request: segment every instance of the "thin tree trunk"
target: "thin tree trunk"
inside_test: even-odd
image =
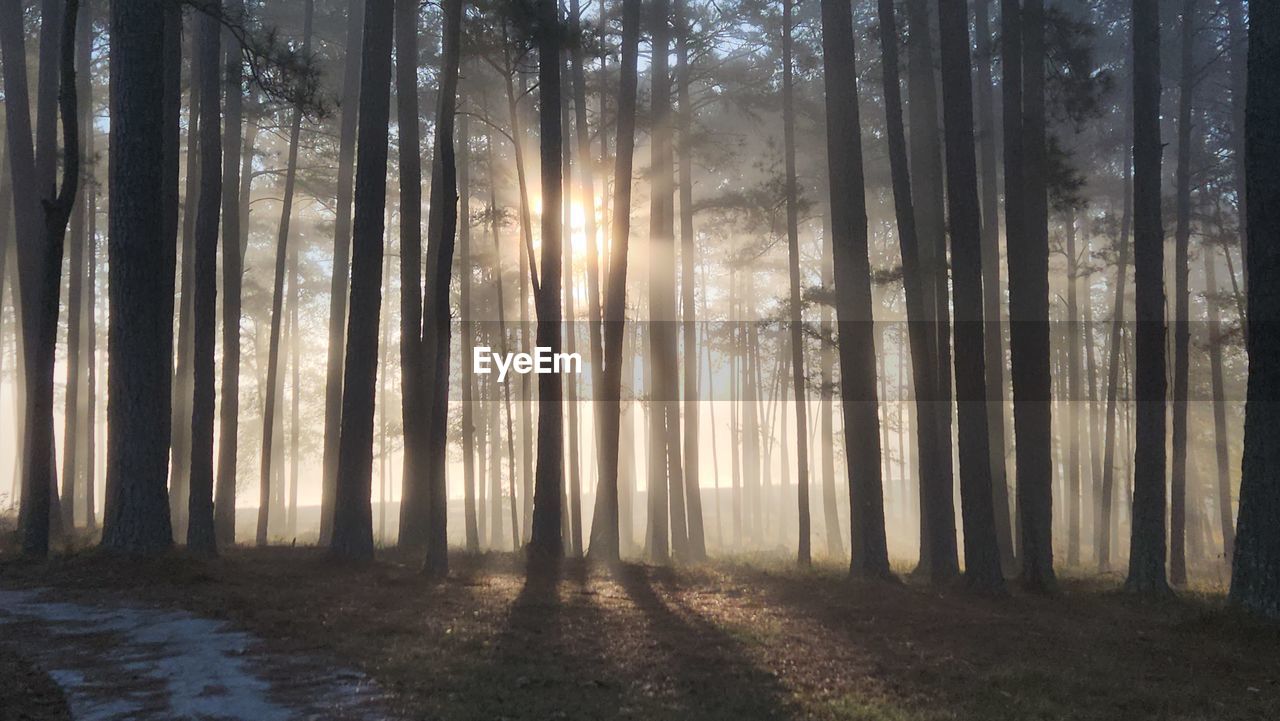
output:
[[[1065,251],[1067,263],[1067,301],[1066,350],[1067,360],[1066,387],[1067,433],[1065,437],[1067,446],[1067,465],[1065,477],[1067,488],[1068,541],[1067,564],[1072,567],[1079,566],[1081,558],[1082,487],[1080,450],[1082,418],[1079,409],[1079,403],[1082,397],[1080,357],[1081,351],[1078,293],[1079,268],[1076,241],[1076,213],[1073,208],[1068,213]]]
[[[470,144],[469,115],[463,114],[460,123],[458,145],[460,149],[458,165],[459,208],[458,217],[460,294],[459,299],[459,312],[462,324],[460,332],[461,342],[462,436],[464,475],[464,524],[467,551],[478,552],[483,534],[478,524],[483,522],[483,515],[477,513],[476,451],[475,384],[471,360],[474,343],[474,330],[471,320],[473,265],[470,246],[471,224],[470,201]],[[483,496],[484,472],[480,476],[480,491]]]
[[[821,343],[820,358],[820,402],[819,406],[824,522],[828,555],[837,558],[843,557],[844,551],[840,528],[835,480],[835,447],[833,403],[834,327],[832,323],[830,302],[821,305],[820,332]],[[824,294],[829,294],[834,285],[829,207],[822,242],[823,255],[821,275]],[[901,140],[901,108],[898,104],[898,133]]]
[[[222,197],[223,279],[222,320],[223,346],[218,459],[215,486],[215,514],[216,536],[222,545],[235,545],[236,468],[238,443],[240,350],[240,328],[242,307],[243,256],[239,249],[244,231],[241,226],[242,208],[238,191],[242,182],[240,162],[243,146],[243,102],[241,45],[230,31],[224,31],[225,80]],[[227,0],[226,11],[232,18],[243,16],[245,0]]]
[[[290,473],[288,503],[286,526],[286,537],[296,543],[300,468],[302,461],[300,450],[301,429],[300,424],[301,377],[300,364],[302,340],[299,323],[299,251],[296,247],[291,250],[289,261],[289,280],[288,313],[290,326],[289,343],[291,354],[292,377],[290,384],[291,389],[290,454]]]
[[[796,156],[793,63],[793,8],[791,0],[783,0],[783,27],[782,34],[783,76],[782,95],[784,126],[784,144],[786,183],[785,193],[788,242],[788,263],[790,294],[790,339],[796,420],[798,512],[798,562],[805,567],[811,563],[811,539],[809,505],[809,460],[808,456],[804,353],[800,267],[799,258],[799,202],[796,175]]]
[[[687,14],[687,0],[676,0],[677,97],[679,108],[676,121],[679,133],[679,194],[680,212],[682,320],[684,363],[684,484],[690,559],[699,560],[706,558],[706,548],[699,473],[699,438],[701,401],[698,373],[697,323],[695,283],[697,259],[692,176],[693,158],[692,126],[694,111],[690,95],[689,36],[692,31]]]
[[[496,198],[495,167],[493,155],[493,138],[491,132],[486,131],[486,159],[488,175],[490,179],[488,212],[494,249],[494,271],[498,320],[498,339],[499,351],[505,357],[507,353],[507,332],[501,248]],[[506,414],[506,432],[510,501],[510,515],[513,551],[518,551],[522,537],[517,507],[519,500],[517,493],[518,478],[516,464],[514,424],[511,402],[510,384],[503,384],[503,398]],[[501,495],[496,490],[493,497],[496,506]],[[487,111],[487,97],[484,105]]]
[[[297,171],[298,148],[301,129],[302,110],[295,106],[290,128],[283,193],[274,267],[267,374],[263,416],[262,447],[260,462],[260,490],[256,532],[256,544],[261,547],[267,545],[272,495],[272,471],[274,456],[273,444],[276,427],[276,409],[279,381],[281,333],[284,321],[284,308],[285,282],[289,256],[289,236]],[[315,0],[306,0],[304,12],[302,52],[305,56],[310,50]]]
[[[351,0],[348,8],[342,93],[342,108],[339,135],[333,263],[330,287],[325,393],[324,443],[322,465],[322,484],[319,544],[328,546],[332,535],[335,507],[343,398],[345,331],[348,310],[350,278],[350,258],[352,246],[352,209],[358,114],[360,107],[363,53],[363,32],[366,0]]]
[[[1181,14],[1180,67],[1177,143],[1177,164],[1175,172],[1175,203],[1176,213],[1174,275],[1174,359],[1173,375],[1170,543],[1169,563],[1170,581],[1177,586],[1187,582],[1187,437],[1190,328],[1188,320],[1190,295],[1189,286],[1189,251],[1191,227],[1191,143],[1194,78],[1194,32],[1195,0],[1184,0]]]
[[[1130,229],[1132,221],[1132,142],[1130,137],[1123,148],[1123,186],[1122,213],[1117,262],[1117,271],[1110,329],[1108,373],[1103,450],[1100,516],[1097,530],[1097,555],[1098,571],[1104,573],[1110,571],[1114,519],[1118,517],[1114,512],[1115,492],[1114,483],[1116,459],[1117,411],[1118,382],[1123,343],[1124,309],[1130,248]],[[1131,111],[1125,115],[1127,120],[1132,118]]]
[[[82,462],[82,429],[84,425],[85,398],[83,377],[86,365],[82,348],[84,337],[84,285],[86,277],[86,247],[91,240],[86,236],[86,215],[89,210],[90,197],[85,187],[79,194],[70,217],[67,308],[67,372],[64,419],[63,490],[61,507],[63,528],[70,529],[75,527],[77,488],[83,488],[86,482]],[[79,167],[88,168],[89,135],[93,134],[91,83],[92,17],[87,11],[77,14],[76,41],[75,47],[77,120],[80,150]]]
[[[1205,268],[1206,297],[1208,308],[1208,333],[1217,475],[1217,499],[1222,533],[1224,557],[1229,563],[1233,557],[1234,543],[1231,482],[1230,478],[1229,437],[1227,428],[1222,353],[1223,339],[1221,329],[1219,300],[1216,276],[1216,265],[1211,246],[1205,246],[1203,251]]]
[[[604,310],[603,383],[600,398],[602,412],[600,438],[602,452],[589,552],[590,557],[613,563],[619,559],[621,538],[630,545],[630,523],[626,524],[627,535],[623,536],[620,521],[619,466],[620,445],[631,446],[631,436],[620,440],[621,412],[621,381],[623,373],[623,350],[633,159],[635,140],[638,53],[641,4],[640,0],[623,0],[620,84],[618,95],[617,137],[615,158],[612,239],[608,256],[609,262]]]
[[[581,468],[579,418],[579,391],[576,374],[571,374],[564,380],[565,396],[565,413],[567,424],[567,484],[563,499],[562,529],[568,545],[567,552],[571,557],[581,558],[583,554],[581,499]],[[563,313],[565,317],[564,332],[565,351],[576,356],[576,321],[573,251],[573,191],[572,162],[569,139],[572,135],[570,100],[572,94],[561,92],[562,168],[562,222],[568,242],[562,242],[564,273]],[[562,83],[571,83],[568,66],[562,65]]]

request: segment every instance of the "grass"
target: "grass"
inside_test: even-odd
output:
[[[743,558],[677,570],[629,564],[613,571],[568,561],[557,578],[526,581],[522,563],[512,555],[455,556],[449,580],[432,584],[417,572],[417,561],[390,553],[367,567],[336,565],[315,549],[236,550],[217,560],[201,561],[178,555],[136,563],[85,551],[38,565],[0,558],[0,584],[55,587],[63,594],[96,603],[108,595],[188,609],[244,625],[281,652],[304,652],[360,668],[393,694],[407,717],[459,719],[797,719],[898,721],[1068,719],[1280,719],[1280,629],[1237,617],[1222,608],[1221,596],[1204,590],[1174,601],[1150,605],[1120,593],[1113,578],[1068,578],[1054,599],[1018,594],[993,599],[917,585],[849,581],[839,565],[800,570],[776,563],[760,566]]]

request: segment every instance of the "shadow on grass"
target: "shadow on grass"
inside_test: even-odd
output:
[[[745,645],[730,633],[684,605],[672,606],[664,597],[679,591],[679,581],[671,570],[627,564],[613,570],[612,575],[645,618],[648,626],[642,631],[660,646],[657,662],[665,667],[657,670],[668,689],[670,718],[725,719],[780,719],[793,717],[794,711],[788,701],[788,694],[776,675],[761,668],[752,660]]]
[[[733,576],[761,591],[765,603],[784,608],[788,616],[815,624],[832,645],[873,660],[891,695],[909,702],[912,713],[928,718],[938,709],[947,709],[950,718],[1019,721],[1030,718],[1135,719],[1177,718],[1218,720],[1272,718],[1280,707],[1280,689],[1265,669],[1280,661],[1276,632],[1248,634],[1238,621],[1194,601],[1182,600],[1151,604],[1091,584],[1067,583],[1062,595],[1051,598],[1022,594],[992,599],[953,589],[940,591],[922,586],[853,581],[839,574],[770,573],[737,568]]]
[[[580,563],[567,563],[559,568],[540,569],[527,575],[491,645],[448,671],[454,680],[448,701],[442,708],[442,717],[464,719],[591,719],[616,717],[624,705],[625,676],[617,667],[604,643],[605,619],[583,591],[588,583],[586,567]]]

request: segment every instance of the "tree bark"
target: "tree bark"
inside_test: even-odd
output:
[[[1160,70],[1160,20],[1157,0],[1133,0],[1134,94],[1134,138],[1135,268],[1136,332],[1134,390],[1137,403],[1137,417],[1135,434],[1134,487],[1129,573],[1125,584],[1127,591],[1160,595],[1169,593],[1166,577],[1166,409],[1163,227],[1161,215]]]
[[[1112,556],[1113,523],[1115,499],[1114,479],[1115,475],[1117,432],[1117,401],[1123,336],[1125,295],[1128,276],[1127,271],[1130,249],[1130,231],[1132,220],[1132,138],[1128,137],[1123,149],[1123,186],[1122,213],[1117,262],[1117,271],[1110,329],[1108,373],[1103,444],[1102,476],[1099,523],[1096,529],[1098,570],[1102,573],[1109,572]],[[1131,119],[1131,111],[1126,119]]]
[[[394,14],[391,0],[374,0],[365,6],[357,146],[359,150],[355,178],[350,309],[346,340],[338,464],[331,552],[337,558],[365,562],[373,558],[371,491],[374,400],[376,386],[379,319],[381,300],[381,280],[388,145],[389,101]]]
[[[221,28],[216,17],[201,14],[197,19],[197,65],[202,75],[198,84],[200,93],[199,144],[200,189],[194,230],[192,348],[192,397],[189,487],[186,542],[190,551],[200,555],[214,555],[217,550],[217,531],[214,516],[214,449],[216,306],[217,284],[217,255],[219,212],[222,200],[222,149],[219,119],[220,86],[218,80]]]
[[[959,427],[960,486],[964,532],[965,580],[971,587],[985,591],[1000,591],[1004,586],[996,531],[989,444],[983,308],[981,225],[973,118],[973,100],[966,3],[955,0],[938,0],[939,15],[949,223],[953,279],[953,303],[955,310],[955,372]]]
[[[335,507],[343,396],[345,332],[348,311],[352,238],[352,209],[357,126],[362,75],[363,45],[363,30],[366,0],[350,0],[347,20],[337,176],[333,263],[331,278],[325,389],[325,407],[320,530],[319,545],[328,545],[331,540]]]
[[[1190,295],[1189,286],[1189,251],[1191,227],[1191,142],[1194,77],[1194,30],[1195,0],[1184,0],[1181,14],[1179,99],[1175,183],[1175,196],[1174,321],[1174,347],[1172,421],[1171,495],[1169,573],[1172,584],[1183,585],[1187,580],[1187,440],[1190,328],[1188,320]]]
[[[602,452],[589,552],[590,557],[607,562],[616,562],[619,558],[620,537],[619,480],[619,445],[631,439],[620,440],[621,412],[621,382],[623,367],[626,291],[638,77],[638,61],[641,0],[623,0],[620,82],[618,94],[617,136],[615,157],[612,238],[608,256],[609,262],[603,320],[603,383],[600,400],[602,410],[600,440]]]
[[[1008,238],[1011,376],[1014,398],[1014,424],[1016,443],[1016,492],[1020,529],[1021,583],[1031,591],[1050,592],[1056,588],[1052,542],[1052,468],[1051,445],[1052,425],[1049,326],[1045,103],[1045,30],[1043,0],[1028,0],[1020,13],[1014,0],[1002,1],[1002,25],[1006,56],[1004,62],[1006,223]]]
[[[790,335],[792,379],[796,414],[798,513],[798,563],[803,566],[811,564],[809,497],[809,460],[808,456],[804,352],[800,269],[799,264],[799,201],[796,174],[796,159],[793,62],[793,8],[791,0],[783,0],[783,20],[782,43],[783,67],[782,96],[784,124],[784,135],[786,215],[788,242],[788,267],[790,294]]]
[[[278,232],[273,280],[267,376],[263,420],[259,507],[256,532],[256,542],[259,547],[267,545],[272,491],[271,483],[274,435],[276,428],[276,411],[277,391],[280,386],[280,342],[284,316],[285,281],[289,257],[289,236],[297,171],[298,148],[301,129],[302,107],[295,107],[290,127],[281,213]],[[314,0],[306,0],[304,12],[302,50],[304,56],[310,52],[314,9]]]
[[[1012,570],[1016,565],[1012,527],[1010,523],[1005,410],[1005,355],[1003,342],[1004,314],[1002,309],[999,207],[996,150],[998,140],[994,109],[992,70],[994,57],[988,0],[974,0],[977,77],[976,93],[982,214],[983,301],[986,385],[988,393],[987,418],[995,524],[1003,569]]]
[[[1280,91],[1273,79],[1280,66],[1280,7],[1266,3],[1251,3],[1249,10],[1249,34],[1245,153],[1246,163],[1245,185],[1248,201],[1247,285],[1249,374],[1245,420],[1244,452],[1237,534],[1234,552],[1230,598],[1235,605],[1272,618],[1280,617],[1280,528],[1274,523],[1280,505],[1280,486],[1273,472],[1280,460],[1280,446],[1274,434],[1280,398],[1280,381],[1275,364],[1277,336],[1275,329],[1280,310],[1276,269],[1280,267],[1280,248],[1275,241],[1280,232],[1280,152],[1275,129],[1280,122]]]
[[[88,204],[92,200],[86,188],[78,194],[70,219],[67,306],[67,372],[64,419],[63,487],[61,508],[63,528],[74,528],[78,489],[87,494],[87,484],[93,475],[86,475],[82,460],[83,452],[82,434],[85,427],[86,396],[84,379],[88,364],[83,350],[85,305],[86,247],[93,240],[86,236],[86,215],[93,210]],[[79,168],[88,168],[89,137],[92,133],[91,56],[93,38],[91,14],[87,12],[78,12],[77,17],[75,52],[77,120],[80,151]]]
[[[684,483],[690,558],[698,561],[707,557],[699,475],[699,417],[701,402],[698,373],[697,324],[695,282],[697,258],[692,177],[693,157],[692,123],[695,110],[691,98],[691,70],[689,66],[689,36],[692,31],[687,14],[687,0],[676,0],[677,101],[679,109],[676,120],[679,133],[679,184],[681,259],[681,301],[684,365]]]
[[[421,369],[433,382],[423,387],[423,407],[428,425],[426,429],[426,456],[424,466],[429,511],[424,572],[431,576],[444,577],[448,570],[447,543],[447,492],[445,466],[450,339],[449,292],[458,219],[454,129],[460,52],[461,0],[447,0],[444,5],[443,56],[436,116],[429,217],[428,221],[426,271],[422,325],[418,333],[422,344]]]
[[[924,286],[924,314],[929,332],[933,334],[933,387],[927,417],[937,426],[934,436],[937,456],[932,473],[921,473],[921,556],[917,572],[927,573],[934,582],[943,583],[958,575],[954,505],[951,387],[952,368],[944,218],[943,168],[932,38],[927,0],[909,0],[907,7],[909,23],[909,127],[911,134],[911,188]]]
[[[113,121],[111,127],[109,264],[110,309],[108,356],[111,371],[108,380],[107,500],[102,547],[125,553],[159,553],[173,546],[166,483],[169,446],[172,360],[172,291],[165,286],[174,276],[172,237],[165,233],[164,209],[154,201],[168,193],[164,185],[177,182],[177,177],[168,178],[161,155],[165,148],[155,140],[165,134],[164,90],[165,32],[174,29],[166,21],[165,3],[153,0],[130,3],[112,3],[110,28]]]
[[[536,11],[540,27],[536,39],[538,57],[541,182],[544,209],[541,222],[541,272],[535,296],[537,316],[537,346],[556,354],[561,352],[561,322],[562,248],[560,208],[562,203],[561,70],[560,52],[562,46],[556,0],[537,0]],[[561,530],[561,499],[563,480],[563,451],[562,381],[558,373],[538,375],[539,410],[533,516],[529,548],[531,558],[544,562],[559,560],[564,551]]]
[[[1211,246],[1204,246],[1205,293],[1208,307],[1208,333],[1212,396],[1217,480],[1217,500],[1223,543],[1223,557],[1229,562],[1233,557],[1234,546],[1232,493],[1230,475],[1230,448],[1226,417],[1222,348],[1225,341],[1222,334],[1220,318],[1220,305],[1216,276],[1216,265]]]
[[[836,0],[821,0],[823,66],[826,83],[826,117],[828,129],[827,139],[832,217],[833,247],[844,421],[846,429],[857,429],[857,433],[846,433],[851,506],[851,576],[888,577],[889,572],[879,457],[878,404],[875,374],[874,340],[861,141],[851,7]]]
[[[192,54],[190,65],[185,184],[182,223],[180,281],[176,346],[176,359],[173,386],[172,432],[169,477],[171,514],[176,542],[185,542],[187,533],[192,447],[192,421],[194,385],[193,372],[195,293],[195,236],[199,202],[201,170],[200,131],[202,84],[210,73],[202,64],[200,45],[202,15],[193,15]],[[217,84],[216,59],[211,81]]]
[[[225,88],[224,105],[222,223],[223,254],[222,259],[222,368],[218,457],[215,484],[215,514],[216,536],[222,545],[235,545],[236,464],[238,452],[240,345],[240,326],[242,310],[243,255],[239,250],[244,232],[239,191],[242,182],[240,160],[244,145],[243,120],[242,56],[240,43],[229,30],[224,30]],[[226,13],[231,17],[242,17],[244,10],[244,0],[226,0]]]
[[[400,214],[400,352],[404,446],[398,545],[403,549],[419,552],[425,548],[429,511],[425,477],[428,417],[425,406],[428,380],[423,371],[424,344],[422,334],[423,319],[422,276],[422,180],[417,73],[419,66],[418,25],[419,4],[414,0],[396,0],[396,94],[398,130]]]

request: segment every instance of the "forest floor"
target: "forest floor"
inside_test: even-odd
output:
[[[422,577],[415,562],[389,552],[374,566],[354,567],[331,563],[319,549],[234,550],[218,560],[200,561],[179,555],[134,563],[87,552],[37,565],[0,557],[0,587],[49,604],[148,609],[219,621],[261,643],[263,658],[312,669],[348,668],[370,679],[388,698],[371,698],[367,715],[353,709],[351,718],[397,718],[486,719],[831,719],[887,720],[1160,719],[1280,719],[1280,629],[1238,617],[1213,593],[1183,594],[1178,600],[1145,603],[1120,592],[1115,577],[1065,580],[1062,593],[1050,599],[1018,593],[995,598],[904,583],[853,582],[835,565],[797,571],[772,562],[725,561],[675,570],[633,564],[610,570],[567,561],[557,579],[526,582],[523,564],[512,555],[453,556],[450,579],[435,584]],[[17,698],[37,709],[52,693],[30,666],[46,664],[0,624],[0,679],[19,667],[29,681],[15,693],[0,687],[0,708]],[[32,712],[27,719],[66,718]]]

